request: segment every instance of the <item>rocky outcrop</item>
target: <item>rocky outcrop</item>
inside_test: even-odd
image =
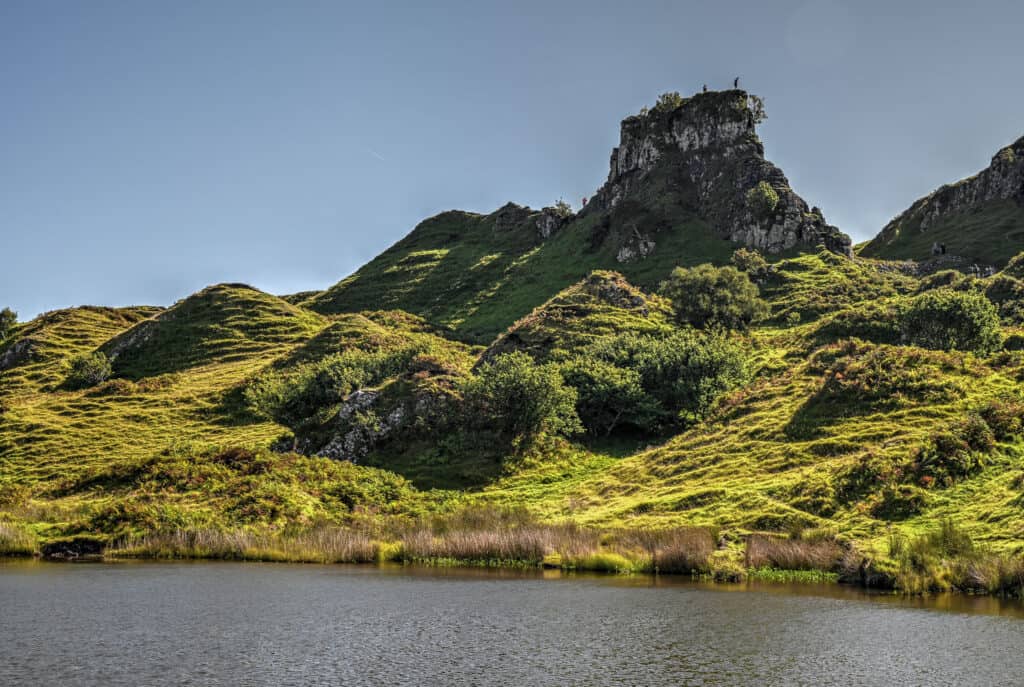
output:
[[[909,208],[889,222],[873,240],[864,248],[864,254],[869,255],[882,251],[885,247],[900,239],[901,232],[925,233],[939,223],[953,215],[977,210],[986,204],[998,201],[1011,201],[1021,205],[1024,213],[1024,136],[997,152],[993,157],[989,166],[976,175],[953,184],[947,184],[917,201]]]
[[[4,371],[26,362],[31,359],[36,343],[33,339],[25,338],[14,342],[5,349],[0,355],[0,371]]]
[[[509,202],[493,213],[495,232],[504,233],[515,231],[525,228],[536,231],[536,237],[542,241],[551,237],[575,217],[568,209],[551,206],[536,211],[528,207]]]
[[[377,447],[395,435],[404,435],[415,426],[430,426],[442,417],[450,399],[442,394],[419,392],[405,398],[389,399],[377,390],[357,390],[347,397],[335,417],[328,439],[318,449],[303,445],[300,450],[325,457],[357,463],[368,455]]]
[[[820,244],[838,254],[852,255],[850,238],[825,222],[820,210],[812,209],[792,191],[783,172],[766,160],[755,130],[757,109],[745,91],[734,90],[698,94],[671,108],[658,108],[623,120],[619,146],[612,151],[608,179],[581,214],[607,213],[644,190],[655,175],[661,175],[680,201],[710,224],[722,237],[772,254],[800,246],[812,248]],[[621,262],[641,259],[657,250],[657,240],[635,228],[627,234],[616,258]],[[778,198],[769,208],[751,201],[751,192],[765,182]]]

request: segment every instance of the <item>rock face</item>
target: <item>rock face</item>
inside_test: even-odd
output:
[[[574,215],[570,212],[560,211],[557,207],[550,206],[537,211],[528,207],[509,202],[493,213],[494,221],[494,231],[499,232],[511,232],[526,227],[536,230],[538,240],[545,240],[551,237],[570,221]]]
[[[997,152],[993,157],[989,166],[976,175],[953,184],[947,184],[917,201],[909,208],[889,222],[881,231],[864,249],[864,254],[869,255],[882,251],[887,246],[901,240],[900,232],[926,233],[940,223],[956,214],[975,211],[992,202],[1009,201],[1016,203],[1024,211],[1024,136]]]
[[[0,371],[8,370],[29,360],[32,356],[33,351],[36,345],[35,341],[31,339],[20,339],[11,344],[7,349],[0,353]]]
[[[299,450],[325,457],[357,463],[392,436],[410,429],[411,425],[429,426],[440,418],[446,410],[449,398],[441,394],[418,392],[404,399],[387,399],[377,390],[356,390],[347,397],[338,412],[328,439],[318,449],[304,441]]]
[[[673,108],[658,108],[623,120],[619,146],[612,151],[608,179],[581,214],[609,212],[647,186],[654,175],[667,176],[667,183],[694,212],[706,219],[722,237],[772,254],[799,246],[812,248],[820,244],[839,254],[852,255],[850,238],[825,222],[819,209],[812,209],[791,190],[783,172],[766,160],[755,130],[755,117],[748,94],[741,90],[697,94]],[[620,263],[642,258],[658,249],[652,236],[630,236],[617,255]],[[751,202],[751,191],[764,181],[778,197],[772,208]]]

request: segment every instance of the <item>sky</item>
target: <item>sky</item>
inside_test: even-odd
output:
[[[765,98],[768,119],[759,127],[767,157],[783,169],[795,190],[856,241],[865,240],[922,194],[984,168],[996,151],[1024,134],[1023,42],[1024,2],[777,0],[770,2],[416,2],[108,1],[4,0],[0,3],[0,305],[15,308],[23,321],[45,310],[80,305],[170,304],[211,283],[244,282],[277,294],[328,287],[388,247],[426,217],[454,208],[488,213],[509,200],[539,208],[563,197],[576,205],[603,183],[621,120],[668,91],[726,88],[737,74],[743,87]]]

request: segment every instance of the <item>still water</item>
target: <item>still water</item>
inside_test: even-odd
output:
[[[1024,606],[989,598],[947,597],[925,600],[869,595],[833,586],[712,586],[665,579],[544,575],[537,573],[275,564],[189,563],[56,564],[0,561],[0,685],[948,685],[1024,685]]]

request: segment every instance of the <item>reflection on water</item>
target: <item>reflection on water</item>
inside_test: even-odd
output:
[[[837,585],[769,584],[707,584],[666,577],[569,575],[557,572],[423,568],[214,563],[54,564],[0,561],[0,684],[141,685],[570,684],[707,685],[760,684],[829,685],[1012,685],[1024,674],[1024,605],[996,598],[947,595],[919,598],[869,594]]]

